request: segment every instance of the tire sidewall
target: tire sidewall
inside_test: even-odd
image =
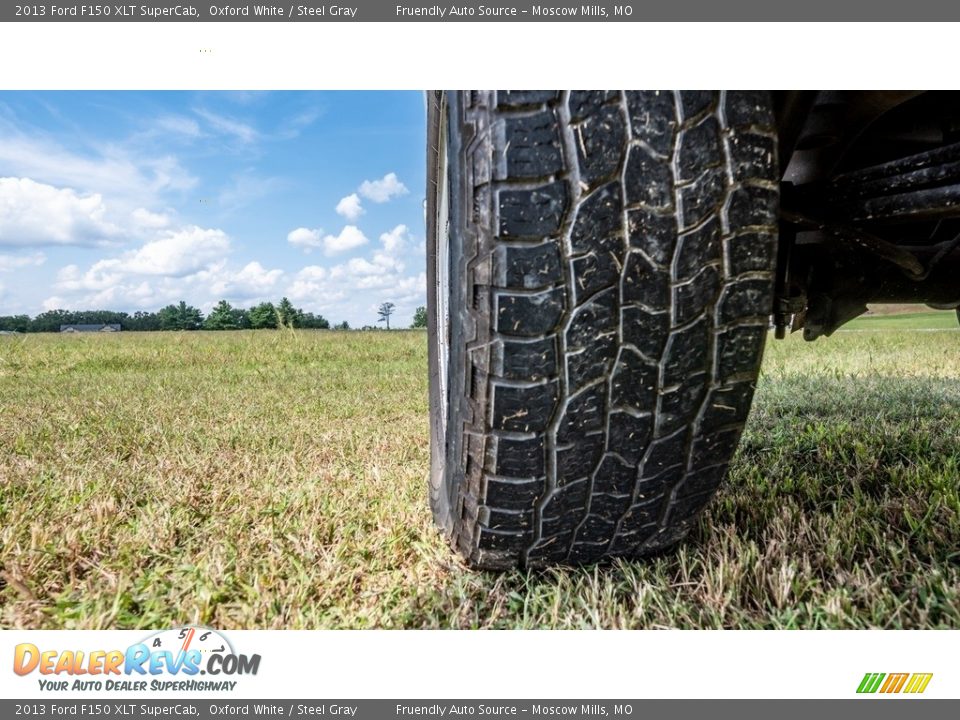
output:
[[[462,426],[466,352],[464,314],[466,288],[463,273],[463,188],[461,163],[448,160],[448,232],[442,233],[438,227],[441,173],[441,144],[445,139],[448,158],[459,157],[462,143],[458,125],[459,93],[430,91],[428,95],[427,192],[426,222],[427,234],[427,279],[429,397],[431,442],[430,503],[435,521],[447,538],[453,537],[460,504],[459,489],[463,474],[458,461],[462,454],[463,433],[450,430]],[[446,255],[449,262],[447,277],[449,326],[446,393],[444,397],[440,376],[444,366],[439,356],[443,346],[439,339],[445,324],[438,295],[442,290],[438,283],[439,242],[445,237],[448,243]]]

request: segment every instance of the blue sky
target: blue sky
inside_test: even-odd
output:
[[[425,304],[423,201],[425,116],[423,94],[412,92],[77,92],[0,92],[0,315],[41,312],[46,309],[154,310],[182,299],[206,311],[222,298],[242,307],[287,296],[299,307],[354,326],[376,323],[378,303],[391,300],[397,307],[394,325],[408,325],[416,306]]]

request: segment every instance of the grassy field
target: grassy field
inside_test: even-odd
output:
[[[926,310],[895,315],[883,315],[861,316],[843,326],[839,331],[843,332],[853,330],[883,330],[906,329],[934,330],[947,329],[951,330],[960,329],[957,314],[953,311],[946,312],[940,311]]]
[[[541,628],[862,628],[960,627],[960,331],[911,332],[892,319],[860,321],[876,332],[840,332],[827,340],[770,342],[751,420],[728,482],[693,535],[675,554],[652,561],[531,573],[485,574],[465,570],[432,529],[424,488],[428,462],[425,336],[421,333],[262,332],[0,337],[0,626],[40,628],[160,627],[191,622],[226,628]]]

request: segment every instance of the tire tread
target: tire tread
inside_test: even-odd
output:
[[[463,399],[464,466],[463,493],[450,539],[471,564],[485,569],[590,562],[609,556],[647,556],[680,541],[722,480],[749,411],[772,301],[777,204],[775,136],[768,97],[753,92],[510,92],[465,93],[458,122],[466,139],[462,159],[470,186],[463,269],[473,302],[463,309],[471,376]]]

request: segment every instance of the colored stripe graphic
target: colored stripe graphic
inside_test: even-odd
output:
[[[857,690],[857,693],[875,693],[879,687],[881,682],[886,675],[883,673],[870,673],[866,673]]]
[[[880,690],[881,693],[899,693],[909,677],[909,673],[892,673],[888,675],[886,680]]]
[[[912,676],[904,692],[907,693],[923,693],[932,678],[933,674],[931,673],[915,673]]]
[[[932,679],[933,673],[871,673],[867,672],[863,677],[856,691],[859,694],[872,694],[878,692],[882,694],[895,694],[899,693],[912,694],[923,693]]]

